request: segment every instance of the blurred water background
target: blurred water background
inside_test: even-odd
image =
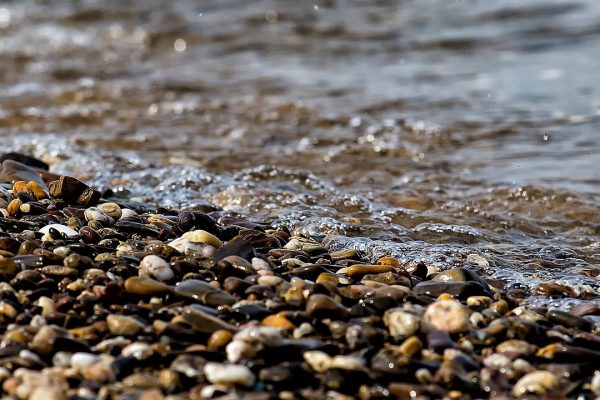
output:
[[[373,257],[393,253],[409,266],[422,261],[443,269],[463,263],[469,253],[483,254],[490,263],[485,272],[499,283],[532,290],[534,301],[562,306],[578,301],[598,301],[600,261],[600,2],[593,0],[509,0],[498,2],[482,0],[272,1],[193,0],[76,1],[21,0],[0,2],[0,130],[2,149],[31,153],[51,163],[54,171],[78,175],[101,187],[114,187],[120,195],[151,203],[188,208],[208,203],[261,220],[291,226],[296,233],[323,239],[333,248],[354,247]]]

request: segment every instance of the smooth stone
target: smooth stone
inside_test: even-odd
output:
[[[543,395],[553,393],[558,393],[560,389],[559,380],[554,373],[547,371],[535,371],[527,374],[518,380],[513,388],[512,392],[515,397],[520,397],[529,394]]]
[[[469,327],[469,314],[466,308],[459,301],[453,300],[439,300],[427,306],[424,316],[425,320],[434,326],[437,330],[445,331],[452,334],[466,331]]]
[[[187,232],[182,235],[182,237],[188,240],[193,243],[202,243],[209,244],[213,246],[218,249],[223,246],[223,242],[215,236],[207,231],[201,230],[194,230],[196,231]]]
[[[115,381],[115,373],[111,365],[107,364],[103,362],[98,362],[82,369],[81,374],[85,380],[88,380],[98,385]]]
[[[204,311],[201,307],[196,307],[196,305],[190,305],[192,306],[185,307],[182,315],[184,320],[188,323],[196,330],[204,333],[211,334],[217,330],[225,330],[233,332],[236,332],[238,329],[215,316],[213,316]]]
[[[168,262],[159,257],[155,255],[147,255],[141,260],[138,272],[138,275],[141,277],[153,278],[159,281],[167,281],[172,279],[176,276],[173,271]]]
[[[222,258],[222,260],[230,264],[237,270],[241,271],[247,275],[255,275],[257,272],[249,261],[243,258],[236,255],[232,255]],[[271,276],[272,279],[277,277]]]
[[[414,293],[418,295],[425,295],[433,297],[437,297],[442,294],[447,293],[457,298],[464,299],[473,296],[479,296],[481,295],[486,296],[490,294],[483,286],[476,282],[472,281],[465,282],[441,281],[432,280],[419,283],[413,289]]]
[[[460,267],[446,270],[439,273],[432,280],[439,281],[448,281],[459,282],[474,281],[480,283],[482,281],[479,275],[467,268]]]
[[[500,343],[496,347],[496,351],[500,353],[506,352],[519,354],[523,355],[528,356],[535,353],[538,347],[524,340],[514,339],[510,339]]]
[[[138,216],[138,213],[131,209],[127,208],[123,208],[122,210],[121,208],[121,217],[120,215],[119,221],[124,220],[122,219]]]
[[[120,219],[122,215],[122,211],[119,205],[113,202],[109,202],[107,203],[103,203],[98,205],[97,208],[103,213],[114,220],[118,220]]]
[[[181,232],[186,232],[200,229],[208,232],[212,234],[219,234],[219,229],[213,219],[207,215],[203,213],[195,211],[183,211],[178,214],[177,219],[177,226]]]
[[[588,315],[600,315],[600,308],[598,305],[591,303],[581,303],[583,304],[578,304],[572,307],[569,311],[569,313],[576,316],[581,317]]]
[[[349,276],[353,278],[361,278],[366,275],[371,274],[380,274],[395,271],[395,267],[387,265],[367,265],[357,264],[351,266],[339,269],[336,273],[339,274],[344,274]]]
[[[0,250],[2,250],[15,254],[18,252],[21,246],[21,242],[11,237],[0,237]]]
[[[47,190],[47,186],[36,169],[15,160],[4,160],[0,166],[0,182],[29,181],[35,182],[43,188]]]
[[[241,365],[233,365],[210,362],[205,365],[203,372],[209,382],[216,384],[220,384],[228,386],[237,385],[249,387],[253,386],[255,381],[255,376],[248,367]]]
[[[309,316],[320,319],[324,318],[337,319],[341,319],[343,320],[348,318],[350,314],[349,310],[337,301],[330,297],[322,294],[313,294],[308,299],[306,305],[306,311]]]
[[[240,340],[233,340],[227,344],[225,350],[227,357],[228,361],[232,363],[238,363],[242,361],[248,361],[255,357],[256,353],[261,349],[257,345],[253,344]]]
[[[53,228],[67,236],[75,236],[79,234],[77,231],[67,226],[59,224],[51,224],[45,226],[38,231],[42,233],[48,235],[51,228]]]
[[[91,365],[95,363],[100,360],[100,356],[90,353],[76,352],[71,356],[70,363],[72,367],[79,370]]]
[[[169,286],[163,283],[156,280],[150,278],[138,277],[133,276],[127,279],[124,284],[125,291],[129,293],[140,295],[160,295],[170,293],[173,289]]]
[[[65,176],[61,176],[59,179],[54,181],[49,184],[49,192],[52,197],[62,199],[68,202],[87,207],[97,204],[101,197],[101,193],[93,189],[84,183],[73,177]]]
[[[193,279],[189,280],[186,280],[177,284],[174,291],[179,296],[195,300],[209,306],[232,305],[237,302],[236,298],[223,290],[214,287],[207,282]]]
[[[311,351],[307,351],[303,353],[303,357],[306,362],[311,368],[313,370],[318,373],[322,373],[326,371],[331,368],[332,362],[332,358],[327,353],[316,350]]]
[[[215,330],[211,335],[208,340],[207,344],[210,349],[216,349],[214,350],[223,349],[232,341],[233,335],[230,330]]]
[[[154,352],[152,346],[146,343],[139,342],[135,342],[125,346],[120,353],[124,357],[128,357],[132,356],[140,360],[144,360],[151,356]]]
[[[109,331],[114,335],[132,336],[137,334],[143,331],[146,327],[146,325],[137,319],[133,317],[121,315],[112,314],[107,316],[106,321],[107,322]]]
[[[283,337],[281,331],[273,327],[259,326],[251,326],[251,327],[242,329],[234,335],[233,339],[239,341],[243,341],[247,343],[264,345],[272,347],[278,345],[281,341]]]
[[[50,166],[46,163],[36,158],[22,153],[14,152],[9,152],[1,155],[0,158],[0,163],[1,163],[7,160],[12,160],[28,166],[48,171]]]
[[[586,319],[572,314],[567,312],[561,311],[557,309],[549,309],[546,314],[546,318],[553,322],[567,327],[580,329],[581,330],[587,330],[591,329],[592,323]]]
[[[296,326],[286,318],[279,314],[274,314],[265,318],[261,322],[262,325],[278,329],[285,330],[292,330],[296,328]]]
[[[591,383],[591,390],[596,396],[600,396],[600,373],[596,373],[593,377]]]
[[[390,333],[395,339],[399,339],[406,338],[415,334],[420,329],[421,323],[421,318],[418,316],[407,312],[400,308],[394,308],[386,311],[383,319],[386,326],[387,326]]]
[[[114,219],[110,217],[103,212],[97,207],[91,207],[84,210],[84,214],[86,221],[96,221],[107,224],[112,225],[115,223]]]

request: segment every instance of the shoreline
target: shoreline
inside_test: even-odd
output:
[[[472,253],[462,266],[433,274],[422,262],[408,269],[396,258],[384,255],[371,264],[361,253],[349,248],[331,252],[322,243],[302,237],[293,237],[288,230],[235,217],[216,209],[192,211],[130,209],[125,202],[104,201],[101,193],[74,178],[53,176],[31,159],[23,158],[1,176],[14,182],[9,190],[0,190],[3,201],[0,236],[2,360],[0,374],[3,391],[16,398],[42,399],[91,398],[193,399],[214,398],[292,399],[399,398],[507,398],[534,395],[565,398],[577,395],[600,396],[600,374],[595,374],[600,356],[600,334],[597,318],[600,308],[590,304],[573,307],[570,312],[521,306],[526,292],[493,287],[473,270],[485,270],[487,259]]]

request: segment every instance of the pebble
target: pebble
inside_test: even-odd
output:
[[[185,298],[193,299],[202,303],[203,304],[211,306],[232,305],[237,301],[235,297],[223,290],[217,288],[205,281],[191,279],[178,283],[175,287],[174,293]]]
[[[349,315],[349,310],[337,301],[328,296],[320,294],[315,294],[310,296],[306,304],[306,311],[308,315],[317,318],[347,319]]]
[[[183,312],[183,319],[199,332],[210,334],[218,330],[227,330],[235,333],[238,329],[222,320],[209,314],[196,305],[192,305],[185,308]]]
[[[113,219],[114,220],[118,220],[120,219],[122,215],[122,211],[119,205],[115,203],[111,202],[100,204],[97,207],[99,211],[100,211],[105,215]]]
[[[80,352],[76,352],[71,356],[70,361],[72,367],[80,370],[93,364],[99,361],[100,357],[94,354]]]
[[[95,221],[110,225],[114,225],[114,219],[105,214],[98,208],[94,207],[89,207],[91,208],[86,209],[84,213],[84,214],[86,221]]]
[[[135,276],[127,279],[124,283],[124,288],[128,293],[140,295],[152,295],[150,296],[163,295],[172,292],[172,288],[165,284],[156,280],[149,278],[139,277]]]
[[[513,288],[496,279],[492,289],[477,273],[485,273],[492,260],[474,253],[463,257],[448,257],[423,264],[408,253],[399,258],[383,254],[385,247],[370,255],[354,249],[328,250],[329,238],[322,241],[298,236],[284,226],[274,229],[266,224],[247,221],[233,213],[202,205],[192,212],[141,205],[124,190],[118,203],[100,203],[99,193],[75,178],[55,177],[48,192],[40,185],[22,177],[9,184],[0,183],[0,351],[0,382],[7,398],[93,398],[194,399],[205,397],[268,399],[422,398],[496,398],[541,396],[564,397],[579,391],[583,397],[600,396],[600,382],[592,361],[599,357],[598,308],[589,288],[581,287],[582,298],[569,310],[530,306],[527,288]],[[531,290],[539,295],[572,296],[566,286],[549,282]]]
[[[253,386],[255,381],[255,376],[248,367],[241,365],[233,365],[211,362],[210,362],[205,365],[203,372],[209,382],[215,384],[219,384],[227,386],[233,385],[237,385],[249,387]]]
[[[512,389],[512,393],[515,397],[519,397],[530,394],[542,395],[559,393],[560,387],[558,378],[552,372],[546,371],[535,371],[527,374],[518,380]]]
[[[59,224],[49,224],[51,225],[47,225],[38,231],[44,234],[50,234],[50,228],[54,229],[67,236],[75,236],[79,234],[77,231],[67,226]]]
[[[448,332],[452,334],[466,331],[469,327],[469,314],[466,308],[457,300],[439,300],[427,306],[424,316],[425,320],[433,325],[436,329]]]
[[[388,327],[390,335],[396,339],[406,338],[415,334],[420,329],[421,323],[421,318],[418,316],[407,312],[400,308],[395,308],[386,311],[384,315],[384,324]]]
[[[146,325],[137,319],[133,317],[121,315],[116,315],[115,314],[107,316],[106,321],[107,322],[109,331],[114,335],[133,336],[139,333],[145,329]]]
[[[138,274],[141,277],[149,278],[153,278],[159,281],[168,281],[173,279],[175,275],[169,264],[161,258],[155,255],[146,255],[140,263]]]
[[[357,279],[361,278],[366,275],[371,274],[380,274],[393,271],[397,268],[389,265],[366,265],[358,264],[348,267],[342,268],[337,271],[337,274],[344,274]]]
[[[591,383],[591,390],[596,396],[600,396],[600,373],[598,372],[596,372],[593,377]]]

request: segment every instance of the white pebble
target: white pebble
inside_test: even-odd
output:
[[[122,210],[121,208],[121,215],[119,219],[119,220],[123,220],[125,218],[136,216],[138,215],[135,211],[127,208],[123,208]]]
[[[62,233],[68,236],[74,236],[79,234],[78,232],[71,228],[67,226],[60,224],[50,224],[40,229],[39,232],[41,232],[47,235],[49,235],[50,228],[53,228]]]
[[[321,351],[315,350],[313,351],[307,351],[303,353],[303,358],[311,368],[315,371],[319,373],[324,372],[331,368],[332,362],[332,358],[327,354]]]
[[[141,261],[138,273],[139,277],[148,277],[153,278],[160,281],[167,281],[174,278],[174,273],[170,266],[166,261],[159,257],[155,255],[147,255]]]
[[[469,315],[467,309],[459,301],[451,299],[453,300],[439,300],[427,306],[424,316],[426,320],[430,323],[437,329],[449,332],[450,333],[458,333],[468,330],[469,326]]]
[[[421,319],[415,315],[407,312],[399,308],[394,308],[385,312],[384,317],[384,322],[392,336],[397,339],[406,338],[415,334],[420,327],[420,323]]]
[[[253,358],[259,350],[257,346],[253,345],[241,340],[233,340],[226,345],[226,354],[229,361],[233,363],[237,363],[243,360],[249,360]]]
[[[96,207],[90,207],[84,211],[84,215],[86,220],[89,221],[96,221],[109,224],[111,225],[114,224],[114,219],[110,217],[104,213],[99,209]]]
[[[222,384],[227,386],[236,385],[241,385],[249,387],[253,386],[255,380],[255,376],[248,367],[241,365],[232,365],[210,362],[205,365],[203,372],[208,381],[214,384]]]
[[[517,381],[512,392],[515,397],[519,397],[531,393],[542,395],[549,393],[558,392],[559,388],[559,382],[557,376],[551,372],[539,370],[527,374]]]
[[[76,369],[80,370],[97,362],[100,358],[99,356],[91,353],[81,352],[77,352],[72,355],[71,360],[71,366]]]
[[[600,396],[600,372],[597,372],[592,379],[591,384],[591,390],[596,396]]]

